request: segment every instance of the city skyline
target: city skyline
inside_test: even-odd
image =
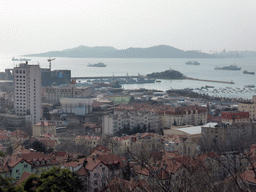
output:
[[[0,41],[1,45],[0,54],[25,54],[64,50],[82,45],[91,47],[98,46],[110,46],[119,49],[126,49],[130,47],[140,47],[144,48],[159,45],[169,45],[184,50],[200,50],[203,52],[228,50],[245,50],[256,51],[255,47],[256,39],[253,35],[256,30],[255,13],[256,2],[251,0],[230,2],[226,1],[198,1],[200,0],[189,1],[185,0],[181,1],[149,1],[145,2],[139,1],[120,1],[112,0],[107,2],[102,0],[94,1],[56,1],[52,2],[48,1],[43,2],[26,0],[21,2],[17,1],[0,1],[0,20],[1,24]]]

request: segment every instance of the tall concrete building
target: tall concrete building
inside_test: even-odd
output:
[[[30,120],[32,125],[35,123],[39,122],[42,116],[41,101],[41,73],[40,66],[38,65],[30,65],[29,66],[27,62],[26,63],[22,63],[17,67],[15,67],[13,71],[14,79],[14,84],[15,100],[14,104],[15,108],[15,113],[18,115],[27,116],[27,119]]]

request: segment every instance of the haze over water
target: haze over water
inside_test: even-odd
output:
[[[232,81],[236,84],[229,84],[206,82],[186,80],[161,80],[161,83],[147,84],[135,84],[123,85],[123,88],[130,89],[135,89],[142,88],[162,90],[190,88],[201,88],[201,86],[210,85],[215,87],[213,88],[222,90],[226,87],[230,87],[234,89],[238,88],[243,89],[245,85],[256,85],[256,75],[243,74],[244,70],[256,72],[255,58],[234,58],[212,59],[196,59],[201,65],[188,65],[184,64],[189,60],[196,60],[194,59],[161,58],[153,59],[136,59],[104,58],[56,58],[56,60],[52,61],[52,70],[65,69],[71,70],[71,77],[96,76],[117,76],[129,74],[130,75],[135,75],[139,74],[144,75],[154,72],[159,72],[170,69],[176,70],[182,73],[188,77],[211,80],[228,81]],[[250,99],[253,94],[256,94],[254,87],[252,90],[246,89],[241,92],[229,91],[229,93],[225,93],[221,91],[218,93],[208,93],[215,96],[220,96],[236,98],[246,98]],[[11,61],[13,55],[2,54],[0,57],[0,71],[4,71],[5,68],[12,68],[20,63]],[[49,64],[47,61],[48,57],[31,57],[29,64],[36,64],[40,63],[40,68],[48,68]],[[219,67],[228,66],[235,63],[238,67],[242,67],[242,69],[238,71],[226,70],[214,70],[214,67],[219,66]],[[102,61],[108,67],[102,68],[87,67],[88,63],[94,64]],[[22,58],[21,56],[17,56],[15,57]]]

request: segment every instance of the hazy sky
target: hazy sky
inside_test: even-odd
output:
[[[0,0],[0,54],[6,53],[15,54],[23,54],[62,50],[76,47],[80,45],[91,46],[112,46],[118,49],[125,49],[131,47],[148,47],[163,44],[168,45],[185,50],[201,50],[205,52],[212,50],[220,51],[224,49],[229,50],[251,50],[256,51],[256,0],[75,0],[69,1],[61,0]]]

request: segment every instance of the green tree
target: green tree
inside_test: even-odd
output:
[[[62,169],[55,167],[54,168],[48,171],[41,174],[41,176],[33,175],[30,176],[24,181],[23,186],[25,191],[34,192],[32,191],[41,192],[50,192],[54,191],[67,192],[71,191],[74,192],[78,191],[83,188],[82,187],[82,183],[78,176],[74,173],[67,169]]]
[[[0,174],[0,192],[21,192],[25,191],[21,188],[23,187],[18,186],[14,186],[13,184],[15,181],[14,179],[8,178],[3,178]]]

